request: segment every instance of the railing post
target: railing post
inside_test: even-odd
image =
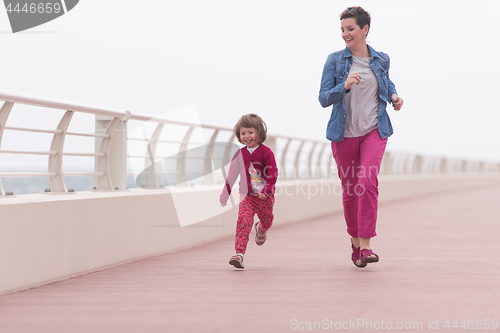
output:
[[[96,159],[96,172],[104,172],[104,176],[96,176],[96,188],[102,190],[125,190],[127,186],[127,120],[130,116],[130,112],[127,111],[127,115],[125,118],[115,117],[111,117],[96,115],[96,133],[101,134],[103,133],[109,135],[109,137],[103,138],[96,138],[96,152],[106,154]]]
[[[310,148],[310,152],[308,158],[308,167],[307,178],[313,178],[312,169],[312,162],[314,150],[317,145],[317,142],[314,142],[313,146]]]
[[[56,151],[58,155],[50,155],[48,163],[48,172],[55,172],[57,176],[49,177],[50,188],[53,193],[66,193],[67,191],[66,187],[63,173],[62,169],[63,161],[63,154],[64,144],[66,133],[74,112],[68,110],[63,116],[60,121],[58,125],[57,130],[61,131],[60,133],[54,134],[52,141],[50,151]]]
[[[288,169],[286,163],[286,157],[289,146],[292,140],[293,139],[289,138],[283,150],[282,155],[281,162],[283,170],[283,173],[285,177],[285,179],[288,179]]]
[[[337,178],[338,176],[338,167],[335,160],[333,156],[333,153],[331,149],[331,144],[327,144],[329,153],[328,155],[329,155],[327,166],[327,174],[326,178],[329,179],[332,171],[332,165],[334,166],[337,173]],[[334,178],[333,176],[332,178]]]
[[[194,129],[194,127],[190,127],[186,133],[182,142],[179,149],[179,157],[177,163],[177,173],[178,177],[177,180],[177,184],[187,183],[186,161],[187,153],[187,149],[189,144],[190,138]]]
[[[321,146],[318,153],[318,158],[317,163],[316,176],[317,178],[322,179],[323,177],[321,167],[321,161],[324,154],[325,147],[326,149],[328,145],[325,143],[321,145]],[[326,172],[326,178],[328,178],[329,169]]]
[[[468,162],[466,160],[463,160],[459,161],[459,170],[457,171],[462,172],[466,172],[470,171],[468,167]]]
[[[300,163],[300,155],[303,147],[306,141],[304,140],[303,139],[297,151],[294,164],[296,173],[296,177],[294,178],[300,178],[300,169],[299,171]]]
[[[4,129],[9,115],[11,111],[14,104],[15,103],[9,102],[4,102],[4,103],[0,110],[0,148],[3,136]],[[4,196],[5,192],[2,184],[1,177],[0,178],[0,196]]]
[[[434,156],[432,157],[431,172],[434,173],[438,173],[440,172],[440,168],[441,158],[436,156]]]
[[[233,156],[230,156],[231,146],[230,144],[233,143],[236,138],[233,134],[228,142],[228,144],[225,149],[223,157],[223,161],[231,161],[231,160]],[[229,169],[229,164],[227,165],[227,169],[226,171],[226,166],[223,165],[221,169],[223,176],[223,181],[224,185],[226,181],[228,176],[227,172]],[[230,196],[232,207],[234,207],[234,203],[233,198],[234,197]]]
[[[382,159],[381,166],[380,174],[385,175],[389,175],[393,173],[393,154],[387,151],[385,151],[385,152]]]
[[[412,169],[412,173],[415,174],[422,174],[424,171],[424,157],[420,155],[416,155],[413,161]]]
[[[203,175],[204,173],[205,184],[216,184],[213,171],[214,171],[212,166],[213,164],[212,158],[213,154],[212,149],[217,137],[219,130],[214,130],[214,131],[208,145],[207,144],[207,149],[205,154],[204,165],[204,170]]]
[[[407,153],[403,155],[400,168],[401,168],[401,173],[406,174],[410,173],[412,166],[413,160],[413,156]]]
[[[146,188],[158,188],[159,186],[157,178],[156,169],[156,154],[158,141],[164,126],[163,122],[158,124],[149,141],[146,154],[144,169],[145,170],[149,168],[150,172],[145,173],[145,184]]]
[[[269,147],[273,152],[276,156],[277,149],[276,151],[277,145],[277,140],[275,136],[268,135],[266,141],[265,140],[265,145]]]
[[[442,173],[446,173],[448,170],[448,164],[451,162],[446,158],[442,158],[440,159],[439,168],[439,172]]]

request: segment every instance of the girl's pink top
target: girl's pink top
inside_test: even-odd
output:
[[[250,163],[260,174],[261,178],[265,180],[265,185],[261,193],[268,195],[275,193],[275,187],[278,175],[278,170],[275,159],[274,154],[270,148],[260,143],[260,146],[252,153],[249,152],[246,147],[244,147],[237,151],[233,157],[230,165],[228,175],[221,195],[220,196],[220,203],[225,204],[227,201],[231,192],[231,189],[239,175],[240,176],[239,189],[239,193],[246,195],[252,192],[251,178],[249,172]]]

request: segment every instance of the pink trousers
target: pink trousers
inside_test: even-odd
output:
[[[259,231],[262,233],[266,232],[272,225],[274,217],[273,211],[274,201],[274,195],[270,195],[264,200],[259,199],[258,196],[250,195],[246,195],[244,199],[240,201],[236,230],[235,247],[236,253],[245,253],[249,239],[249,235],[253,226],[255,213],[260,220],[259,223]]]
[[[371,238],[376,236],[376,227],[378,203],[378,176],[382,159],[387,143],[387,138],[382,140],[377,128],[363,136],[354,138],[345,138],[341,141],[331,143],[332,153],[337,165],[339,178],[341,179],[344,214],[347,225],[347,231],[350,236],[354,237]]]

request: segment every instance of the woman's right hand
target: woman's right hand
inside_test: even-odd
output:
[[[349,90],[354,83],[358,85],[361,79],[360,75],[358,73],[354,72],[355,73],[349,73],[347,78],[344,84],[344,89],[345,91]]]

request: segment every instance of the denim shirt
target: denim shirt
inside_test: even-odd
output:
[[[346,119],[347,112],[344,103],[344,97],[347,92],[344,89],[344,84],[346,80],[353,62],[352,55],[350,49],[346,47],[345,49],[329,55],[324,66],[319,95],[319,102],[324,108],[333,105],[330,119],[327,126],[326,137],[328,140],[337,142],[343,140],[345,131]],[[368,45],[370,56],[370,65],[376,77],[379,84],[378,130],[382,138],[386,138],[393,134],[393,129],[386,108],[388,102],[392,103],[391,98],[392,94],[397,94],[394,83],[390,80],[389,75],[390,60],[388,55],[382,52],[378,52]]]

